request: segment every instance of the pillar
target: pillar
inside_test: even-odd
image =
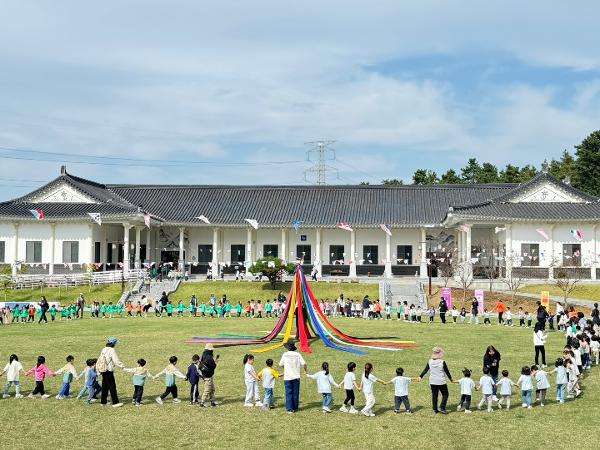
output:
[[[130,244],[129,233],[131,226],[127,223],[123,224],[124,229],[123,250],[123,261],[122,261],[124,272],[128,272],[130,268]]]
[[[219,250],[219,229],[214,227],[213,232],[212,255],[212,269],[211,274],[212,272],[213,277],[217,277],[219,273],[219,260],[218,256]]]
[[[512,247],[512,224],[506,224],[505,227],[506,228],[505,233],[505,246],[506,250],[505,255],[505,267],[506,273],[505,277],[510,278],[514,261],[515,260]]]
[[[554,223],[550,227],[550,256],[549,271],[548,276],[550,280],[554,280],[554,267],[560,264],[559,260],[555,257],[554,238]],[[562,258],[562,253],[561,256]]]
[[[185,270],[184,249],[184,238],[185,228],[180,226],[179,231],[179,256],[178,267],[181,271]]]
[[[94,229],[94,224],[89,224],[89,246],[88,244],[89,251],[89,255],[88,264],[93,265],[95,262],[95,250]],[[82,262],[80,258],[80,263]]]
[[[102,235],[101,239],[100,254],[100,261],[102,265],[102,270],[104,271],[106,270],[107,256],[107,237],[106,226],[101,226]]]
[[[315,250],[315,255],[314,266],[317,268],[319,275],[323,276],[322,269],[322,253],[321,244],[322,232],[320,228],[316,228]]]
[[[245,263],[246,269],[246,275],[251,275],[250,271],[249,270],[252,264],[253,260],[252,229],[248,227],[247,232],[247,237],[246,252],[247,254]]]
[[[284,261],[288,261],[287,252],[287,231],[284,227],[281,230],[281,247],[280,258]]]
[[[156,227],[155,232],[154,240],[155,244],[154,252],[154,256],[153,260],[157,263],[157,267],[159,266],[158,265],[161,261],[161,254],[162,250],[160,247],[160,229]]]
[[[145,260],[149,265],[151,261],[152,263],[151,248],[151,230],[147,228],[146,233],[146,251]]]
[[[140,255],[141,233],[141,228],[136,226],[135,229],[135,243],[134,264],[134,268],[138,270],[141,266],[140,261]]]
[[[356,239],[355,232],[353,229],[350,233],[350,261],[349,276],[354,279],[357,275],[356,272],[357,259],[356,250]]]
[[[51,236],[50,249],[49,270],[49,275],[54,275],[55,250],[55,233],[56,225],[55,223],[51,223]]]
[[[591,277],[592,281],[597,279],[596,273],[597,263],[597,242],[596,238],[597,224],[595,224],[594,226],[593,224],[592,243],[591,241],[592,247],[592,251],[593,253],[591,261]]]
[[[391,237],[390,235],[386,233],[386,249],[385,270],[385,274],[384,272],[385,277],[390,278],[392,277],[392,271],[391,250]]]
[[[471,264],[472,251],[471,228],[469,225],[465,233],[465,243],[466,259],[469,264]]]
[[[426,231],[425,227],[420,229],[421,233],[420,245],[421,250],[420,259],[420,278],[427,278],[427,250]]]

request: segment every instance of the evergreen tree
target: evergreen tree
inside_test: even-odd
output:
[[[446,173],[442,174],[442,175],[439,182],[441,184],[458,184],[462,182],[462,180],[455,171],[454,169],[449,169]]]
[[[386,179],[382,180],[381,184],[383,185],[387,185],[398,186],[403,185],[403,181],[401,179],[397,179],[393,178],[395,179]]]
[[[498,171],[496,167],[492,164],[487,162],[482,165],[480,169],[476,175],[476,183],[494,183],[498,182]]]
[[[500,171],[499,178],[501,182],[506,183],[519,183],[521,180],[519,167],[511,165],[512,164],[507,164],[504,170]]]
[[[598,180],[600,179],[600,130],[596,130],[584,139],[581,144],[575,147],[577,159],[575,166],[575,176],[573,182],[574,186],[586,192],[595,196],[600,196],[600,184]]]
[[[560,180],[564,180],[568,179],[573,180],[576,176],[576,159],[566,150],[564,150],[560,160],[552,160],[549,165],[549,172],[555,177]]]
[[[475,157],[468,160],[467,166],[461,169],[461,177],[463,182],[468,183],[476,183],[478,175],[481,169],[481,168]]]
[[[436,172],[429,170],[423,169],[419,169],[414,172],[413,178],[413,185],[426,185],[435,184],[438,182],[438,178]]]
[[[520,179],[519,181],[523,183],[524,182],[528,181],[534,177],[538,174],[538,170],[534,167],[530,165],[525,165],[527,166],[523,166],[520,170]]]

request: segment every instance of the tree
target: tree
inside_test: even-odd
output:
[[[439,183],[442,184],[458,184],[462,182],[461,178],[458,175],[453,169],[449,169],[448,171],[441,176]]]
[[[455,268],[454,272],[457,279],[463,291],[463,302],[467,301],[466,300],[466,293],[469,288],[473,282],[473,275],[472,268],[470,262],[466,261],[467,262],[458,263]]]
[[[576,159],[565,149],[559,161],[552,159],[549,165],[548,169],[550,173],[555,177],[560,180],[574,180],[576,177]]]
[[[436,172],[429,170],[423,169],[419,169],[414,172],[413,178],[413,185],[426,185],[435,184],[438,182],[438,178]]]
[[[538,172],[536,168],[530,165],[526,165],[520,169],[520,182],[523,183],[528,181],[534,177],[538,174]]]
[[[498,171],[495,165],[486,162],[482,165],[480,169],[476,175],[476,183],[495,183],[499,182]]]
[[[498,261],[500,245],[499,241],[495,239],[484,239],[475,244],[479,249],[479,267],[489,283],[489,292],[493,293],[493,283],[499,274],[499,261]]]
[[[512,269],[519,258],[514,255],[505,257],[506,276],[503,281],[506,284],[507,288],[511,293],[511,299],[514,303],[515,296],[519,289],[524,283],[524,278],[520,276],[515,274],[514,270],[508,270],[508,265]]]
[[[266,257],[256,261],[255,265],[249,268],[249,270],[253,275],[257,275],[261,277],[267,277],[274,291],[276,286],[276,282],[281,280],[286,273],[294,272],[296,266],[292,263],[286,264],[279,258],[273,257]]]
[[[476,158],[470,158],[466,166],[461,169],[461,178],[464,183],[476,183],[479,172],[481,168]]]
[[[581,144],[575,147],[577,159],[575,166],[575,177],[573,181],[574,186],[594,196],[600,196],[600,184],[597,182],[600,177],[600,130],[593,132],[583,140]]]
[[[455,268],[454,259],[451,254],[449,258],[447,253],[446,256],[440,259],[437,266],[438,270],[438,276],[442,278],[444,283],[444,287],[447,287],[449,283],[454,277]]]
[[[364,181],[362,181],[358,184],[361,185],[370,185],[370,182]]]
[[[397,179],[393,178],[395,179],[386,179],[382,180],[381,184],[384,185],[398,186],[403,185],[403,181],[401,179]]]
[[[568,297],[571,293],[575,291],[577,287],[577,283],[580,281],[579,278],[573,276],[574,272],[569,271],[559,268],[557,268],[554,278],[555,278],[554,283],[557,288],[562,291],[563,295],[564,305],[567,306],[568,304]]]
[[[520,168],[511,164],[507,164],[504,170],[500,171],[499,176],[500,181],[504,183],[518,183],[521,181]]]

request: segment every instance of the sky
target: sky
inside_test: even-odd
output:
[[[597,34],[598,1],[559,2],[555,1],[357,1],[162,1],[142,0],[89,2],[37,0],[23,2],[3,1],[0,19],[0,201],[22,195],[57,176],[63,163],[70,173],[104,183],[235,184],[306,184],[304,171],[312,165],[305,154],[316,140],[331,140],[329,184],[377,183],[389,177],[409,182],[415,169],[424,168],[442,172],[449,168],[460,169],[470,157],[496,164],[539,165],[546,158],[557,158],[600,127],[600,51]]]

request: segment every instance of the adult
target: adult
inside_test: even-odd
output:
[[[41,296],[41,301],[39,305],[41,314],[38,322],[40,325],[43,320],[46,324],[48,322],[46,314],[49,308],[49,305],[47,301],[45,296]]]
[[[147,317],[147,314],[152,305],[152,304],[151,300],[148,299],[146,295],[142,295],[140,302],[141,305],[144,313],[145,317]]]
[[[446,317],[445,317],[448,310],[448,306],[445,298],[443,297],[442,296],[439,305],[439,312],[440,318],[443,324],[447,323],[446,322]]]
[[[213,344],[207,343],[200,360],[199,369],[204,382],[204,387],[200,403],[200,407],[208,407],[207,402],[210,401],[210,406],[214,407],[218,405],[215,400],[215,391],[214,376],[219,356],[217,355],[216,360],[213,356],[214,350]]]
[[[502,325],[504,322],[503,318],[503,314],[507,311],[507,308],[502,299],[500,299],[496,304],[496,310],[498,314],[498,325]]]
[[[368,318],[369,320],[369,308],[371,304],[370,300],[368,295],[364,295],[366,296],[363,298],[362,306],[363,310],[363,319],[367,320]]]
[[[165,291],[163,291],[161,295],[161,297],[159,301],[160,307],[160,313],[162,317],[163,312],[167,311],[166,310],[166,307],[169,302],[168,296],[167,295]]]
[[[196,297],[195,294],[192,294],[192,296],[190,300],[190,305],[192,310],[192,314],[193,314],[195,318],[197,315],[198,302]]]
[[[545,343],[547,336],[544,332],[542,327],[539,322],[534,325],[533,341],[535,350],[535,364],[539,366],[539,357],[541,354],[542,364],[542,368],[546,368],[545,347]]]
[[[452,383],[452,377],[446,363],[443,359],[444,354],[442,347],[434,347],[432,350],[432,355],[420,376],[421,381],[429,371],[429,382],[432,394],[432,408],[435,413],[447,414],[446,407],[448,399],[448,390],[446,377]],[[438,397],[441,392],[442,398],[438,408]]]
[[[83,319],[84,313],[85,303],[85,299],[83,293],[80,293],[78,298],[77,299],[76,303],[77,309],[76,317],[79,318]]]
[[[494,381],[494,400],[497,401],[496,392],[496,384],[498,380],[501,355],[499,351],[492,345],[489,345],[486,350],[483,359],[483,366],[489,368],[489,374]]]
[[[469,322],[470,323],[480,324],[479,323],[479,319],[478,315],[479,311],[479,302],[477,298],[473,297],[471,304],[471,316]]]
[[[545,330],[546,321],[548,317],[548,312],[545,307],[545,306],[542,305],[540,301],[538,301],[537,304],[537,310],[536,315],[537,321],[540,325],[542,330]]]
[[[108,395],[110,392],[112,406],[116,408],[123,406],[123,403],[120,403],[118,397],[116,383],[114,376],[114,368],[123,368],[124,366],[118,357],[115,348],[119,342],[116,337],[109,337],[105,346],[101,352],[97,362],[97,367],[102,377],[101,394],[101,404],[106,406]]]
[[[594,325],[599,326],[600,326],[600,312],[598,307],[598,303],[594,303],[594,307],[592,311],[591,312],[591,318]]]
[[[297,351],[294,341],[290,340],[285,345],[287,350],[282,356],[278,366],[284,367],[284,379],[285,395],[286,409],[288,413],[294,413],[298,411],[299,407],[300,373],[300,369],[303,368],[305,373],[307,373],[307,365],[303,358]]]

